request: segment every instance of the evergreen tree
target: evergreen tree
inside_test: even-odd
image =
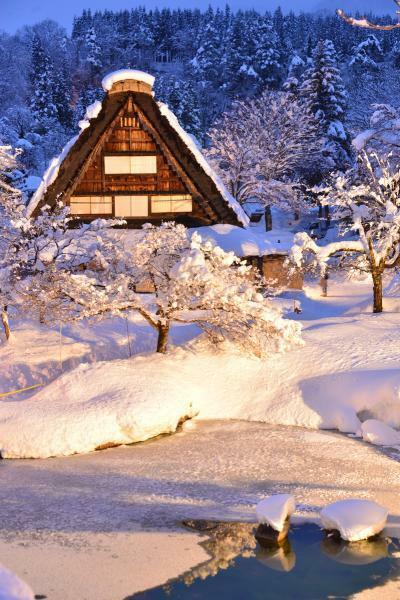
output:
[[[300,95],[307,107],[319,122],[320,126],[326,137],[325,151],[327,159],[327,166],[329,170],[340,168],[344,168],[349,159],[350,148],[349,137],[345,129],[344,122],[347,95],[343,83],[337,64],[336,52],[333,43],[329,40],[319,40],[313,55],[313,65],[306,71],[300,90]]]
[[[349,63],[352,68],[359,70],[364,70],[366,69],[375,70],[379,68],[379,63],[383,62],[383,50],[378,40],[375,35],[369,35],[367,39],[364,40],[353,49],[353,55]]]
[[[278,48],[278,39],[273,27],[271,19],[267,16],[259,19],[257,35],[256,67],[257,72],[265,83],[274,88],[278,87],[279,82],[281,77],[282,67],[280,63],[280,54]]]
[[[220,78],[221,54],[220,44],[221,40],[220,32],[218,30],[215,26],[213,17],[207,24],[202,37],[201,44],[192,62],[192,66],[199,81],[217,83]]]
[[[54,68],[51,60],[45,51],[39,36],[35,34],[32,44],[31,65],[30,75],[31,91],[30,107],[33,115],[40,129],[46,130],[51,126],[51,122],[57,119],[57,107],[54,98],[55,87],[54,74]]]
[[[54,87],[54,93],[53,97],[56,108],[58,120],[63,127],[67,129],[71,128],[72,122],[71,93],[72,85],[69,70],[66,48],[66,43],[63,49],[63,55],[61,67],[56,75]]]

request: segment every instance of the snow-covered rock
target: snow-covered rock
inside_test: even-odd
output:
[[[145,72],[138,70],[126,69],[122,69],[110,73],[105,76],[102,80],[102,86],[104,91],[109,91],[115,83],[119,81],[130,80],[134,80],[144,82],[152,88],[155,80],[155,77]]]
[[[361,427],[363,439],[375,445],[384,446],[395,446],[400,445],[400,432],[394,429],[385,423],[375,419],[370,419],[364,422],[363,422]]]
[[[30,587],[16,575],[11,571],[7,569],[0,564],[0,600],[34,600],[34,595]]]
[[[256,507],[256,513],[257,519],[260,524],[266,524],[272,527],[276,531],[280,532],[283,531],[285,525],[285,521],[292,515],[295,510],[295,500],[293,496],[288,494],[276,494],[278,495],[273,495],[259,502]]]
[[[341,538],[347,541],[355,541],[364,540],[380,533],[385,526],[388,514],[386,509],[373,501],[361,499],[348,499],[333,503],[325,507],[321,512],[321,519],[323,527],[328,530],[335,530],[339,531]]]

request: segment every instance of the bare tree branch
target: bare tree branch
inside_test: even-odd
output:
[[[358,19],[352,17],[348,15],[341,9],[337,9],[337,13],[340,18],[352,26],[375,30],[390,31],[395,29],[400,28],[400,22],[396,24],[387,25],[383,25],[371,22],[365,17]],[[400,0],[392,0],[395,2],[396,6],[400,8]],[[400,12],[399,10],[395,12],[400,16]]]

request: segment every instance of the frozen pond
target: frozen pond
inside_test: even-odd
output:
[[[293,527],[288,541],[281,547],[262,548],[258,545],[246,556],[240,556],[227,562],[220,557],[220,569],[216,568],[216,561],[212,560],[201,567],[197,567],[187,573],[182,577],[163,586],[131,596],[129,600],[219,600],[224,597],[233,600],[279,600],[325,600],[329,598],[342,599],[352,597],[374,587],[377,596],[382,593],[381,586],[390,583],[397,587],[398,593],[390,597],[394,598],[400,596],[400,554],[397,540],[389,540],[382,537],[372,541],[349,544],[326,538],[317,526],[309,524]]]
[[[254,507],[259,500],[271,493],[293,493],[298,503],[297,515],[315,517],[323,506],[338,499],[352,497],[371,498],[385,506],[394,518],[394,525],[400,522],[400,464],[371,446],[335,433],[236,421],[197,422],[192,429],[185,428],[177,434],[141,444],[72,457],[41,460],[0,460],[0,562],[26,580],[37,594],[47,595],[48,600],[121,600],[141,591],[159,586],[207,561],[207,553],[199,542],[205,541],[193,531],[186,531],[179,525],[183,519],[212,519],[222,521],[255,521]],[[227,560],[240,555],[240,549],[234,548]],[[297,566],[302,552],[295,550]],[[247,564],[262,565],[252,558]],[[296,577],[297,569],[288,573]],[[273,573],[263,565],[264,572]]]

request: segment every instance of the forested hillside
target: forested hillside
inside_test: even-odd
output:
[[[163,10],[147,11],[143,8],[118,12],[107,11],[93,13],[86,11],[74,19],[71,36],[54,21],[44,21],[32,27],[23,27],[14,35],[0,33],[0,139],[2,143],[21,148],[20,162],[22,175],[41,175],[49,159],[55,155],[76,130],[87,106],[102,95],[100,81],[105,72],[124,67],[137,68],[156,74],[156,96],[168,103],[186,129],[197,137],[203,146],[208,144],[207,132],[234,100],[256,97],[267,89],[274,92],[281,90],[307,103],[318,116],[318,107],[312,105],[319,70],[327,59],[334,70],[338,64],[340,72],[334,76],[337,95],[331,121],[335,123],[332,138],[341,146],[335,149],[335,166],[339,168],[351,136],[368,127],[372,103],[397,103],[400,96],[400,36],[398,31],[373,33],[349,26],[334,15],[290,14],[284,15],[280,9],[262,15],[254,11],[232,12],[228,7],[224,10]],[[339,121],[345,127],[343,131],[336,128]]]

